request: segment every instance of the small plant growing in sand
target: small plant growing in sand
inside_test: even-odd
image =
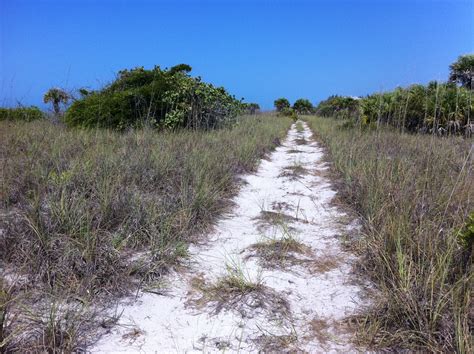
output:
[[[243,266],[235,261],[231,261],[226,264],[226,274],[217,281],[213,286],[214,290],[218,291],[222,291],[228,293],[246,293],[259,290],[262,286],[260,275],[254,280],[250,277],[250,274],[244,270]]]
[[[296,179],[305,175],[309,172],[308,171],[299,161],[294,161],[292,165],[285,168],[281,176],[286,177],[288,177]]]
[[[255,253],[247,257],[259,257],[264,267],[271,268],[276,268],[289,266],[306,261],[304,259],[300,259],[295,255],[298,254],[304,256],[312,255],[311,249],[296,238],[292,233],[288,225],[281,221],[279,225],[281,237],[271,236],[273,237],[263,237],[262,241],[251,245],[249,249]]]

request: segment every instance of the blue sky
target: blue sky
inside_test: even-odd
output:
[[[425,83],[433,79],[446,80],[449,65],[461,54],[474,52],[474,1],[390,0],[333,1],[265,0],[178,1],[74,0],[51,1],[0,0],[0,105],[31,104],[42,106],[42,95],[50,86],[60,86],[69,89],[84,87],[97,88],[111,81],[118,70],[140,66],[150,68],[156,65],[167,67],[180,63],[189,63],[193,68],[193,74],[202,76],[205,81],[224,86],[235,95],[270,109],[274,99],[283,95],[291,100],[304,97],[316,102],[332,94],[361,95],[417,82]]]

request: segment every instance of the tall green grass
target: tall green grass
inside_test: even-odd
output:
[[[472,339],[473,313],[472,301],[473,269],[472,234],[470,242],[461,241],[460,234],[474,208],[473,147],[472,141],[454,137],[444,138],[422,135],[401,134],[392,130],[364,131],[342,127],[340,122],[333,119],[310,117],[307,121],[321,141],[327,146],[333,163],[341,178],[341,189],[345,198],[359,212],[364,225],[363,236],[358,243],[358,249],[362,256],[361,269],[373,282],[378,294],[371,309],[357,319],[361,327],[359,339],[376,348],[384,348],[468,353],[474,350]]]
[[[21,275],[28,291],[49,299],[79,299],[83,304],[128,293],[137,283],[150,282],[157,279],[186,255],[187,245],[211,227],[216,218],[229,204],[229,198],[235,193],[237,185],[236,175],[253,170],[261,157],[278,144],[279,139],[285,136],[290,123],[289,119],[272,116],[242,117],[236,126],[214,131],[193,131],[159,132],[150,129],[132,130],[123,134],[106,130],[75,130],[54,125],[46,121],[24,122],[0,122],[0,230],[0,250],[1,266],[5,274]],[[15,332],[14,314],[22,313],[21,306],[12,302],[12,298],[25,293],[25,289],[11,289],[11,277],[5,278],[1,309],[11,315],[0,326],[5,326],[0,342]],[[71,349],[71,341],[38,341],[53,322],[42,319],[34,323],[47,323],[46,329],[21,340],[39,350]],[[17,343],[4,344],[5,349],[25,344]]]

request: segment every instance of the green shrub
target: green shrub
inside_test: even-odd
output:
[[[297,112],[292,108],[288,107],[283,109],[279,112],[279,115],[290,118],[294,121],[296,121],[298,118]]]
[[[359,115],[359,104],[358,100],[351,97],[346,97],[334,95],[323,101],[321,101],[315,109],[315,113],[319,116],[325,117],[346,118],[357,118]]]
[[[286,109],[290,108],[290,102],[285,98],[279,98],[274,101],[274,105],[276,109],[277,112],[281,112]]]
[[[0,108],[0,121],[4,120],[19,121],[31,121],[45,118],[44,114],[39,108],[35,106],[29,107],[5,108]]]
[[[73,103],[67,111],[64,118],[66,123],[71,126],[112,128],[121,130],[130,127],[150,126],[154,127],[179,128],[179,127],[212,129],[234,120],[236,116],[242,109],[242,103],[227,93],[224,88],[205,83],[198,77],[193,78],[188,74],[191,69],[189,65],[181,64],[164,71],[158,65],[149,71],[141,67],[130,70],[120,71],[116,80],[101,90],[89,93]]]
[[[313,112],[314,108],[312,104],[309,100],[305,99],[299,99],[297,100],[296,100],[293,106],[293,109],[299,114],[310,114]]]

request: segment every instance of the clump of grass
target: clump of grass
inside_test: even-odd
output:
[[[303,151],[296,149],[291,149],[287,151],[288,153],[293,154],[302,153]]]
[[[253,278],[246,272],[242,265],[234,262],[229,262],[226,267],[226,273],[214,282],[210,284],[206,284],[205,280],[201,277],[196,277],[193,282],[194,287],[198,292],[198,297],[189,302],[195,306],[202,306],[209,305],[214,308],[214,313],[218,313],[223,309],[228,310],[239,311],[244,318],[247,312],[256,308],[260,308],[268,313],[270,319],[277,319],[276,316],[281,320],[289,316],[289,304],[283,297],[270,288],[264,285],[260,276]]]
[[[283,171],[280,175],[280,176],[284,177],[288,177],[292,179],[296,179],[300,178],[304,175],[308,174],[309,173],[307,169],[300,163],[296,161],[293,164],[293,165],[285,167]]]
[[[259,352],[271,353],[282,352],[282,350],[292,352],[305,352],[296,346],[298,341],[298,337],[294,332],[289,334],[280,335],[268,334],[264,334],[258,337],[255,341],[259,348]]]
[[[77,299],[51,298],[46,295],[45,299],[37,298],[34,306],[24,307],[24,303],[18,307],[10,306],[8,321],[17,320],[17,326],[6,326],[5,331],[6,338],[1,347],[5,352],[25,351],[30,352],[83,352],[91,341],[91,334],[98,330],[100,324],[95,311],[85,303],[78,302]]]
[[[289,119],[276,120],[262,116],[242,118],[235,126],[215,131],[190,131],[160,132],[149,129],[133,130],[123,133],[106,130],[82,130],[70,129],[44,121],[24,122],[0,121],[0,267],[14,271],[26,277],[28,292],[41,292],[46,297],[81,297],[91,301],[111,301],[109,294],[117,296],[129,294],[132,287],[156,280],[185,257],[188,243],[210,227],[217,216],[227,208],[229,199],[236,191],[236,174],[253,171],[259,160],[284,136],[291,123]],[[15,321],[8,319],[9,332],[14,333]],[[26,307],[31,306],[25,295]],[[17,304],[17,311],[24,305]]]
[[[233,264],[227,264],[226,268],[228,273],[221,278],[215,283],[211,286],[210,290],[219,293],[226,293],[232,296],[232,294],[237,294],[241,295],[252,292],[261,290],[263,285],[260,278],[252,280],[250,276],[246,273],[241,265]]]
[[[357,242],[362,256],[361,271],[373,281],[380,295],[366,314],[357,318],[360,327],[359,339],[377,348],[384,348],[433,351],[438,352],[473,352],[472,329],[474,321],[472,309],[472,286],[474,275],[472,270],[473,250],[460,241],[459,230],[463,230],[471,212],[474,208],[473,148],[472,141],[457,137],[439,138],[433,136],[401,134],[392,130],[381,129],[372,131],[338,129],[338,124],[334,119],[308,118],[309,124],[327,146],[335,168],[341,175],[340,189],[346,200],[360,213],[364,226],[364,237]]]
[[[289,215],[285,213],[275,211],[263,210],[262,210],[259,215],[259,216],[255,218],[261,223],[263,223],[269,225],[277,225],[277,226],[286,224],[295,221],[300,221],[296,217]]]
[[[304,137],[301,137],[297,138],[294,140],[297,145],[304,145],[308,143],[308,142]]]
[[[291,233],[286,225],[282,223],[280,226],[282,230],[282,238],[270,237],[252,245],[248,249],[254,253],[246,257],[258,257],[262,265],[267,268],[285,268],[294,265],[309,262],[308,258],[302,258],[295,255],[299,254],[301,256],[309,256],[313,254],[310,248],[302,243],[293,235]]]

